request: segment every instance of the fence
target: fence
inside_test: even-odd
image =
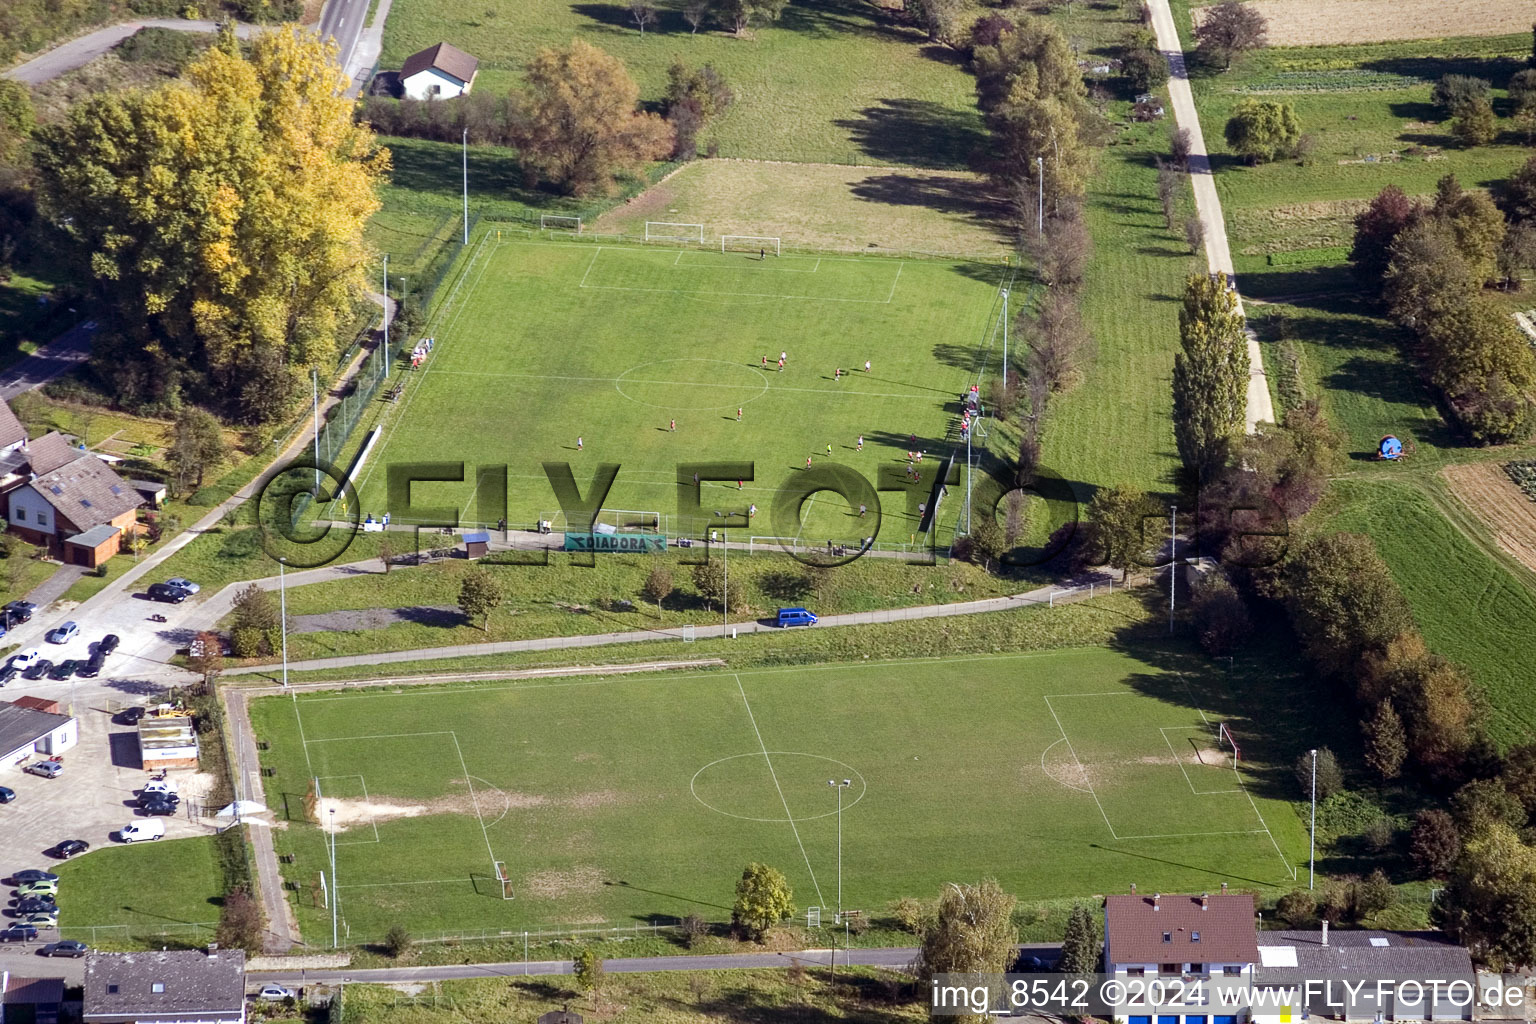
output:
[[[86,941],[92,947],[100,947],[107,944],[130,945],[165,945],[186,948],[202,947],[213,941],[217,926],[216,922],[182,924],[65,926],[59,929],[59,938]]]
[[[447,276],[455,269],[458,257],[465,247],[465,236],[473,239],[482,215],[477,212],[471,218],[467,231],[456,230],[429,260],[422,271],[419,280],[401,279],[400,301],[413,303],[417,309],[424,312],[430,308],[437,291]],[[462,218],[454,218],[461,226]]]

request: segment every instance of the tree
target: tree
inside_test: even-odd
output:
[[[1065,929],[1061,950],[1061,956],[1056,965],[1056,970],[1065,973],[1089,974],[1096,971],[1099,963],[1100,943],[1096,923],[1088,907],[1083,904],[1073,904]]]
[[[1155,158],[1157,162],[1157,189],[1167,229],[1172,232],[1176,223],[1176,214],[1178,201],[1182,192],[1183,174],[1172,164],[1163,163],[1160,158]]]
[[[1354,916],[1359,920],[1389,909],[1396,902],[1397,892],[1383,870],[1378,867],[1355,886],[1354,897]]]
[[[995,880],[987,879],[976,885],[949,883],[941,891],[935,918],[924,934],[915,967],[922,984],[927,985],[935,975],[945,973],[1004,973],[1016,958],[1017,932],[1011,920],[1016,898],[1002,890]]]
[[[746,867],[736,887],[736,898],[732,911],[732,923],[742,929],[752,938],[761,941],[769,929],[794,913],[793,891],[784,875],[774,868],[755,862]]]
[[[1176,165],[1187,170],[1189,158],[1192,147],[1192,136],[1189,128],[1177,128],[1172,134],[1170,144],[1170,153]]]
[[[1451,802],[1453,816],[1461,835],[1476,836],[1494,825],[1502,824],[1517,830],[1525,826],[1527,815],[1524,805],[1497,779],[1475,779],[1461,787],[1453,796]]]
[[[1414,762],[1432,775],[1454,782],[1476,738],[1476,711],[1469,680],[1464,672],[1448,660],[1429,651],[1421,636],[1405,624],[1399,635],[1386,639],[1372,638],[1371,648],[1357,662],[1358,695],[1365,701],[1391,700],[1407,732],[1409,752]]]
[[[995,516],[990,510],[980,509],[970,525],[969,539],[971,550],[970,559],[985,570],[990,571],[992,564],[1000,559],[1011,546],[1008,542],[1004,530],[999,525]]]
[[[392,959],[399,959],[410,951],[412,947],[412,938],[408,931],[403,925],[395,924],[387,931],[383,944],[384,950]]]
[[[1441,877],[1452,869],[1461,850],[1461,840],[1460,833],[1451,815],[1441,809],[1425,809],[1417,814],[1410,835],[1410,857],[1421,872],[1432,877]]]
[[[1452,940],[1468,947],[1475,959],[1496,971],[1536,963],[1536,854],[1510,827],[1500,824],[1467,841],[1438,900],[1431,905],[1430,922],[1448,933]]]
[[[1497,137],[1498,129],[1491,101],[1487,96],[1466,101],[1456,108],[1451,132],[1466,149],[1488,144]]]
[[[1468,263],[1478,284],[1493,282],[1496,278],[1497,252],[1506,230],[1505,218],[1486,194],[1464,190],[1452,173],[1438,180],[1436,197],[1429,214],[1450,227],[1457,250]]]
[[[789,0],[716,0],[714,10],[716,17],[738,37],[745,35],[747,29],[753,21],[776,21]]]
[[[40,203],[63,237],[65,250],[101,300],[103,329],[95,335],[92,360],[119,400],[130,405],[185,397],[218,406],[250,422],[268,422],[284,412],[306,367],[334,365],[336,339],[351,321],[364,288],[363,226],[380,205],[376,194],[390,163],[367,126],[357,123],[334,46],[295,26],[264,33],[247,43],[248,58],[229,31],[175,81],[153,90],[96,94],[39,133],[35,153]]]
[[[588,947],[578,951],[573,960],[573,973],[579,986],[585,991],[592,993],[596,997],[600,988],[604,972],[604,963],[595,950]]]
[[[656,605],[659,610],[663,602],[675,590],[671,568],[664,564],[658,564],[652,568],[642,586],[642,596]]]
[[[1316,898],[1308,890],[1296,889],[1279,898],[1276,904],[1276,912],[1279,917],[1294,928],[1302,928],[1311,923],[1315,916],[1317,908]]]
[[[191,649],[198,652],[189,658],[189,668],[202,675],[205,688],[211,688],[218,675],[223,669],[223,642],[218,633],[204,630],[196,635]]]
[[[178,488],[183,491],[200,488],[203,482],[205,471],[218,466],[226,456],[227,450],[219,423],[210,413],[192,406],[184,406],[177,416],[173,429],[173,440],[166,453],[166,459],[177,475]]]
[[[466,572],[461,583],[458,604],[465,617],[470,621],[481,620],[481,628],[488,632],[490,616],[504,599],[504,590],[499,577],[483,567],[476,566]]]
[[[1184,222],[1184,233],[1185,239],[1190,248],[1191,254],[1198,254],[1204,242],[1204,224],[1198,215],[1189,215]]]
[[[642,37],[646,27],[654,23],[658,17],[657,9],[645,0],[630,0],[628,9],[631,19],[636,23]]]
[[[1138,29],[1131,32],[1121,44],[1122,72],[1136,93],[1146,93],[1161,87],[1169,80],[1170,72],[1167,60],[1158,48],[1153,34],[1145,29]]]
[[[1326,747],[1317,748],[1315,763],[1315,779],[1317,800],[1322,801],[1344,789],[1343,774],[1335,755]],[[1312,754],[1309,750],[1299,756],[1292,768],[1303,798],[1308,800],[1313,793],[1314,763]]]
[[[1451,117],[1466,103],[1490,99],[1491,87],[1489,80],[1457,74],[1446,74],[1438,80],[1432,90],[1431,100],[1440,110],[1443,117]]]
[[[1195,32],[1201,51],[1207,50],[1224,62],[1224,68],[1229,70],[1235,57],[1252,50],[1263,47],[1266,42],[1267,22],[1255,8],[1238,0],[1224,0],[1207,9]]]
[[[1252,632],[1252,622],[1245,602],[1225,574],[1219,570],[1206,573],[1197,580],[1192,590],[1189,608],[1199,642],[1208,653],[1214,656],[1228,655],[1245,641]]]
[[[722,559],[711,559],[706,562],[695,566],[692,573],[694,585],[702,597],[714,607],[724,609],[728,595],[730,609],[735,610],[745,609],[745,591],[739,575],[734,579],[728,581]],[[727,582],[729,582],[729,593],[727,596]]]
[[[36,128],[35,112],[29,88],[20,82],[0,79],[0,166],[15,164],[20,159],[24,146]]]
[[[1391,243],[1387,268],[1383,278],[1382,296],[1392,319],[1405,326],[1420,327],[1448,310],[1467,303],[1481,285],[1472,267],[1459,251],[1453,230],[1442,218],[1424,217],[1404,229]]]
[[[1536,68],[1527,68],[1512,75],[1507,85],[1508,96],[1516,112],[1529,109],[1536,105]]]
[[[1390,701],[1383,701],[1371,716],[1361,723],[1365,748],[1364,757],[1367,764],[1382,780],[1387,781],[1398,777],[1407,758],[1408,752],[1406,732],[1401,720]]]
[[[1536,813],[1536,744],[1524,744],[1511,748],[1506,752],[1501,777],[1507,789],[1522,803],[1528,814]]]
[[[697,31],[709,16],[712,5],[712,0],[688,0],[681,11],[684,21],[690,26],[690,35],[696,35]]]
[[[236,628],[251,628],[263,630],[279,627],[280,610],[277,602],[269,591],[263,589],[252,582],[238,592],[232,604],[232,625]]]
[[[1255,165],[1294,152],[1301,135],[1299,122],[1291,105],[1283,102],[1246,98],[1236,105],[1225,129],[1225,139],[1234,151]],[[1223,6],[1236,0],[1224,0]]]
[[[710,62],[693,69],[679,60],[674,62],[668,69],[668,84],[663,97],[669,112],[678,105],[689,105],[695,108],[705,122],[723,114],[734,101],[734,93],[722,74]]]
[[[242,949],[251,954],[261,953],[263,946],[264,917],[260,902],[252,898],[245,886],[237,886],[224,896],[214,938],[221,947],[233,949]]]
[[[1352,670],[1365,650],[1382,646],[1412,628],[1412,617],[1406,601],[1370,537],[1360,534],[1338,533],[1317,536],[1298,550],[1285,567],[1282,588],[1288,611],[1306,654],[1325,672],[1342,675]]]
[[[1144,491],[1134,485],[1122,484],[1097,490],[1090,503],[1088,514],[1094,544],[1103,563],[1122,570],[1122,579],[1128,577],[1129,567],[1140,563],[1150,545],[1145,530],[1147,518],[1160,517],[1161,512]]]
[[[1354,218],[1355,234],[1349,259],[1359,280],[1374,288],[1380,286],[1391,259],[1391,246],[1402,231],[1413,224],[1423,212],[1397,185],[1388,185],[1382,189],[1366,208]],[[1533,167],[1533,186],[1536,186],[1536,167]]]
[[[961,19],[967,8],[966,0],[906,0],[906,9],[915,15],[918,22],[927,33],[930,41],[953,46],[959,34]]]
[[[382,565],[382,572],[387,575],[390,571],[394,560],[398,553],[387,531],[380,536],[378,544],[378,556]]]
[[[1536,222],[1526,220],[1510,225],[1500,246],[1497,257],[1497,271],[1500,282],[1508,290],[1518,291],[1522,286],[1523,272],[1536,268]]]
[[[671,130],[658,115],[636,110],[640,91],[620,60],[577,38],[566,49],[546,48],[539,51],[525,68],[526,91],[514,97],[521,116],[518,142],[526,167],[564,191],[575,195],[612,192],[616,175],[637,173],[648,162],[663,158],[672,148]]]
[[[1172,385],[1175,435],[1178,451],[1185,465],[1203,474],[1224,463],[1232,439],[1241,433],[1246,420],[1246,400],[1250,367],[1244,323],[1235,291],[1230,287],[1224,272],[1213,277],[1202,273],[1189,275],[1180,315],[1181,352],[1176,354]]]
[[[1031,377],[1045,381],[1051,390],[1063,390],[1076,381],[1081,364],[1091,348],[1092,341],[1075,296],[1064,289],[1052,288],[1041,299],[1037,315],[1028,325],[1028,371]]]

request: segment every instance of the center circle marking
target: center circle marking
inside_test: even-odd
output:
[[[732,361],[700,358],[679,358],[640,364],[624,371],[614,381],[615,389],[625,398],[638,404],[664,410],[685,409],[692,411],[708,411],[737,408],[761,397],[769,389],[768,378],[756,367]],[[755,376],[757,381],[740,384],[707,380],[697,382],[635,379],[630,380],[631,385],[640,384],[687,388],[729,388],[739,390],[749,390],[756,384],[757,392],[745,398],[732,398],[721,404],[713,405],[696,404],[684,399],[663,404],[637,397],[625,390],[625,381],[638,373],[642,378],[650,375],[643,372],[677,364],[701,364],[718,367],[727,367],[734,371],[744,371]]]
[[[765,818],[738,814],[711,805],[698,794],[696,784],[700,776],[713,767],[726,762],[747,758],[799,757],[820,760],[840,767],[858,781],[858,794],[851,800],[843,803],[841,810],[845,812],[862,800],[867,791],[867,783],[859,771],[846,763],[827,756],[789,751],[771,751],[766,753],[758,752],[733,755],[710,762],[699,769],[690,781],[690,792],[699,803],[717,813],[742,820],[767,823],[783,823],[811,821],[834,816],[839,813],[836,808],[820,814],[802,816]]]

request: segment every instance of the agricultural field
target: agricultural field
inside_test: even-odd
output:
[[[1349,244],[1354,214],[1386,184],[1397,184],[1411,195],[1428,195],[1441,175],[1454,172],[1465,186],[1486,186],[1509,176],[1529,155],[1525,139],[1516,132],[1501,92],[1510,75],[1524,67],[1531,43],[1529,33],[1432,41],[1266,49],[1247,56],[1229,73],[1202,72],[1192,79],[1227,221],[1236,268],[1246,295],[1267,296],[1353,288],[1340,268],[1343,258],[1337,250],[1313,266],[1286,265],[1284,253]],[[1314,138],[1313,151],[1306,160],[1287,159],[1256,167],[1238,161],[1225,146],[1223,130],[1235,104],[1251,95],[1292,104],[1304,132]],[[1448,72],[1491,79],[1502,133],[1495,144],[1465,150],[1455,143],[1429,96],[1434,82]]]
[[[1474,463],[1447,465],[1440,474],[1447,487],[1488,528],[1499,548],[1536,573],[1536,506],[1531,497],[1512,481],[1505,469],[1492,460]]]
[[[378,403],[382,438],[357,480],[360,509],[405,523],[422,521],[422,513],[389,505],[388,465],[430,461],[507,464],[511,496],[505,505],[474,481],[416,484],[413,507],[453,510],[467,523],[531,525],[539,518],[558,518],[554,494],[536,459],[570,462],[583,489],[599,463],[623,465],[603,507],[628,511],[623,525],[656,525],[655,516],[678,512],[678,465],[699,462],[751,462],[756,474],[703,470],[701,510],[760,508],[751,533],[857,544],[866,536],[906,544],[917,530],[917,506],[932,488],[934,467],[957,443],[960,398],[990,358],[1002,287],[1015,272],[1001,264],[772,253],[772,242],[755,243],[749,252],[557,242],[499,226],[475,240],[429,330],[437,344],[420,371],[396,370],[405,390],[398,404]],[[885,496],[883,521],[871,499],[867,518],[839,499],[823,497],[808,504],[803,528],[774,493],[804,472],[808,462],[831,473],[851,466],[874,487],[880,467],[894,467],[894,484],[906,497]],[[908,451],[929,453],[914,482],[905,478]],[[696,520],[672,526],[703,531]]]
[[[1271,46],[1312,46],[1402,40],[1441,39],[1470,32],[1482,35],[1499,35],[1525,31],[1531,24],[1530,6],[1517,0],[1438,0],[1434,3],[1401,3],[1396,0],[1250,0],[1250,5],[1258,10],[1269,22],[1268,40]],[[1193,23],[1199,25],[1202,8],[1194,8]]]
[[[955,50],[928,45],[920,32],[893,24],[881,7],[854,0],[802,0],[789,6],[776,24],[756,25],[741,39],[710,25],[693,35],[682,19],[682,2],[657,3],[661,20],[641,35],[629,20],[627,4],[612,0],[576,4],[568,0],[497,0],[471,8],[446,0],[398,0],[385,27],[381,67],[396,69],[409,54],[446,38],[481,60],[476,90],[503,93],[520,82],[520,69],[541,47],[564,46],[577,36],[620,58],[640,85],[642,102],[659,100],[665,88],[667,67],[678,58],[694,65],[711,63],[725,75],[737,98],[733,107],[700,135],[701,146],[717,143],[721,156],[801,161],[962,168],[981,131],[972,82]]]
[[[1289,787],[1258,758],[1295,755],[1249,715],[1265,698],[1238,694],[1265,684],[1243,666],[1232,680],[1178,648],[1156,645],[1122,652],[1100,649],[911,663],[621,677],[314,694],[257,700],[251,714],[275,777],[268,800],[288,822],[275,833],[307,938],[331,925],[317,898],[328,835],[334,835],[341,915],[352,943],[374,940],[398,922],[423,939],[436,932],[645,921],[693,912],[721,921],[740,865],[757,859],[785,870],[800,906],[838,906],[838,810],[827,778],[845,779],[840,905],[877,911],[901,895],[926,896],[954,877],[994,876],[1024,899],[1085,894],[1133,881],[1164,890],[1290,886],[1307,847]],[[1215,731],[1224,720],[1249,751],[1238,771]],[[503,864],[514,898],[505,900],[493,865]]]
[[[709,235],[762,234],[782,237],[800,247],[911,249],[928,252],[985,255],[994,259],[1012,251],[1009,213],[979,176],[965,172],[877,169],[818,164],[790,164],[732,160],[705,160],[689,163],[641,195],[599,217],[587,230],[644,236],[646,221],[668,221],[684,215],[705,224]]]

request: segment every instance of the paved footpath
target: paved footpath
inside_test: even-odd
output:
[[[131,21],[105,27],[64,43],[19,66],[0,73],[0,78],[7,78],[30,85],[38,85],[83,66],[111,49],[143,28],[150,27],[186,32],[211,33],[218,31],[220,26],[218,22],[167,18],[151,18]],[[236,31],[238,38],[247,39],[258,29],[251,24],[237,24]]]
[[[1168,87],[1177,127],[1189,130],[1191,140],[1189,170],[1197,211],[1204,230],[1204,243],[1210,273],[1223,272],[1231,279],[1234,273],[1222,209],[1189,80],[1186,61],[1168,0],[1149,0],[1157,43],[1169,61],[1171,76]],[[1259,422],[1276,422],[1259,343],[1253,330],[1246,330],[1251,369],[1247,395],[1246,428],[1251,434]]]

